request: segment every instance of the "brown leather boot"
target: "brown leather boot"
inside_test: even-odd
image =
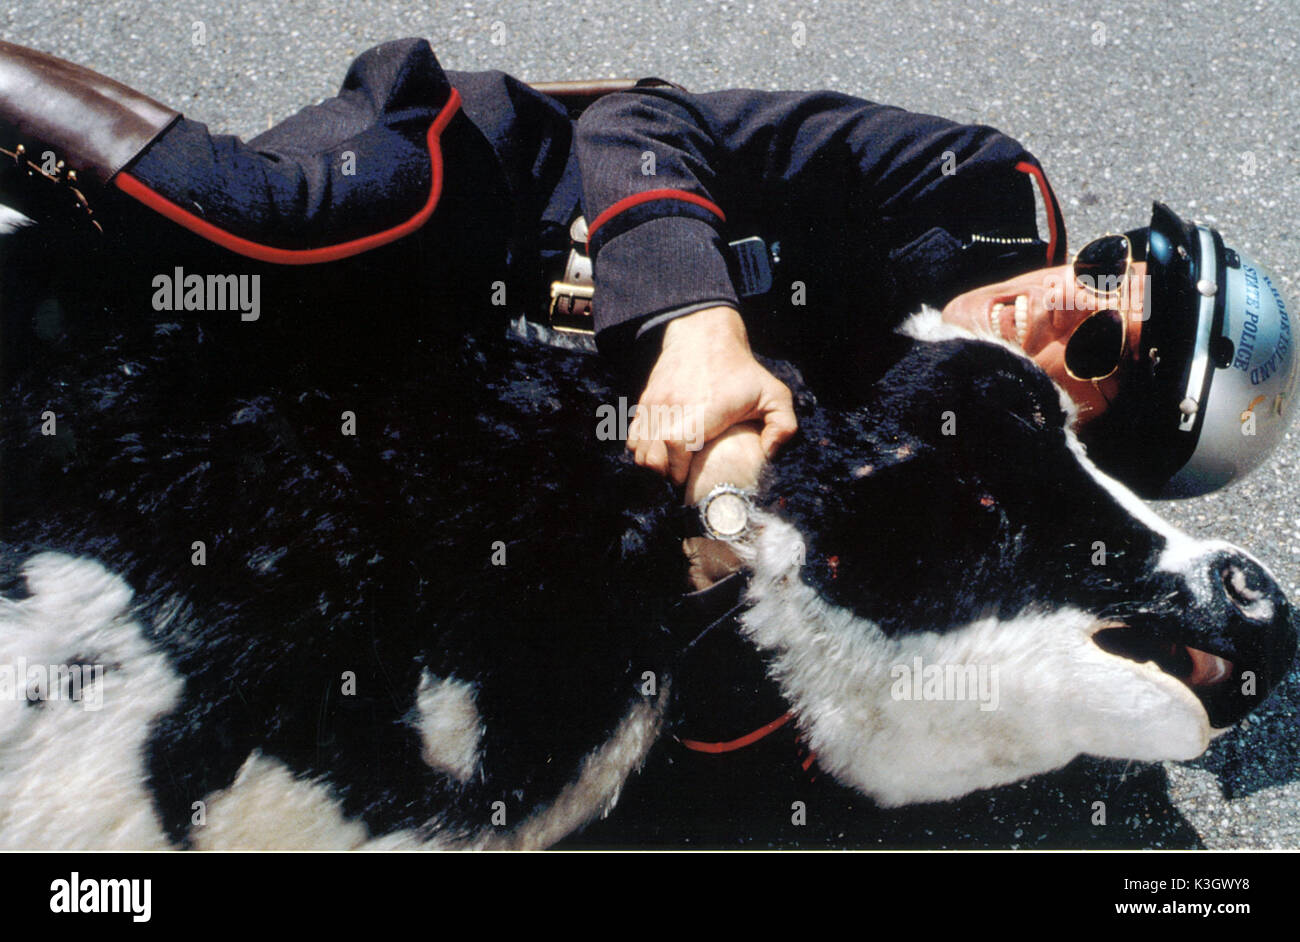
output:
[[[119,83],[66,60],[0,40],[0,200],[29,215],[69,204],[96,228],[103,229],[93,210],[98,194],[181,114]]]

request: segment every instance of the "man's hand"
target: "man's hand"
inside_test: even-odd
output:
[[[741,316],[731,307],[715,307],[672,320],[665,329],[661,352],[646,384],[629,431],[627,447],[635,453],[636,463],[671,477],[679,485],[686,481],[693,453],[737,423],[755,420],[762,423],[760,442],[768,459],[798,429],[789,389],[754,359]]]

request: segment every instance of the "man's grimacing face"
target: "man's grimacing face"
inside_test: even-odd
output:
[[[1076,287],[1072,265],[1037,270],[1003,282],[978,288],[955,297],[942,311],[944,320],[980,333],[992,333],[1025,351],[1077,404],[1079,425],[1099,415],[1119,392],[1121,371],[1138,356],[1146,287],[1146,264],[1138,261],[1132,265],[1126,284],[1119,297],[1100,298],[1096,293]],[[1096,310],[1114,307],[1124,312],[1128,320],[1126,347],[1119,371],[1096,383],[1075,379],[1065,371],[1065,347],[1076,327]]]

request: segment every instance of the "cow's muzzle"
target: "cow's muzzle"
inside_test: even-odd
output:
[[[1106,627],[1094,636],[1098,645],[1109,652],[1143,662],[1151,661],[1189,686],[1205,708],[1212,726],[1221,730],[1233,726],[1255,709],[1290,670],[1297,646],[1297,631],[1292,607],[1277,582],[1264,567],[1237,549],[1218,549],[1189,563],[1180,573],[1161,574],[1152,587],[1153,604],[1121,607],[1114,627]]]

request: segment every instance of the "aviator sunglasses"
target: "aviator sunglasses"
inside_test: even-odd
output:
[[[1128,314],[1123,303],[1132,262],[1132,246],[1128,237],[1121,234],[1109,234],[1089,242],[1079,250],[1072,264],[1077,287],[1085,291],[1105,307],[1094,312],[1076,326],[1066,343],[1064,359],[1065,370],[1072,379],[1095,383],[1110,377],[1120,368],[1127,345]]]

